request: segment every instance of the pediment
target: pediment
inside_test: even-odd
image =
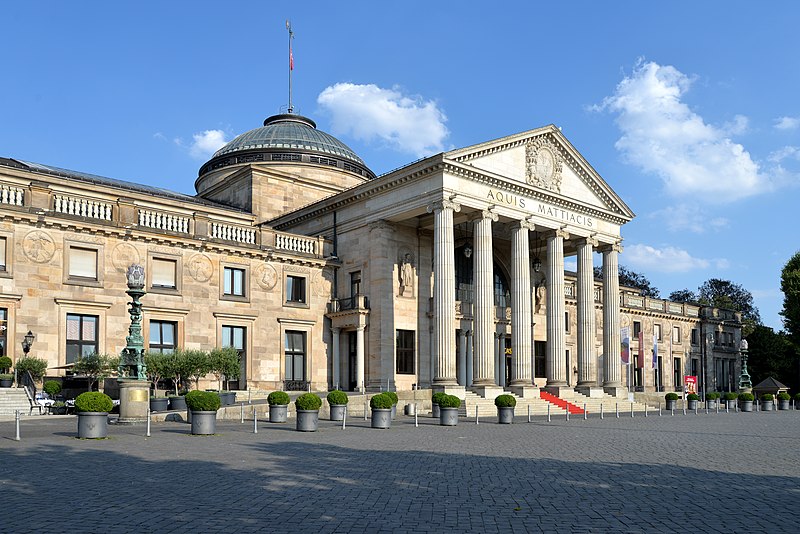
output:
[[[503,178],[541,191],[550,196],[559,197],[618,215],[628,219],[634,216],[633,212],[562,134],[556,126],[549,126],[445,153],[445,158]]]

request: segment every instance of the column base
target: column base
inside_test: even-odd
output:
[[[615,397],[622,398],[628,398],[628,389],[624,387],[618,386],[604,386],[603,389],[604,393],[608,394]]]
[[[443,392],[449,395],[453,395],[463,400],[465,399],[465,387],[457,384],[435,384],[431,388],[433,393],[439,392]]]
[[[522,398],[539,398],[539,388],[532,385],[527,385],[523,386],[511,386],[506,389],[512,393]]]
[[[504,389],[500,386],[494,385],[484,385],[480,386],[474,386],[470,388],[470,390],[483,398],[491,400],[504,393]]]
[[[144,380],[118,379],[120,396],[119,417],[116,424],[134,424],[146,422],[149,405],[149,382]]]
[[[575,391],[574,389],[570,387],[565,385],[561,386],[548,385],[541,389],[541,390],[556,396],[560,398],[569,398],[574,397]]]
[[[575,391],[581,394],[590,398],[602,398],[604,394],[604,388],[593,385],[591,386],[576,386]]]

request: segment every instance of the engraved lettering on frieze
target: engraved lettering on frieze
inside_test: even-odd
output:
[[[187,263],[187,268],[192,278],[199,282],[205,282],[209,280],[213,273],[213,265],[209,257],[201,253],[197,253],[191,257]]]
[[[136,248],[130,243],[123,242],[116,245],[112,253],[112,261],[116,269],[124,271],[132,264],[138,264],[140,260],[139,254]]]
[[[64,236],[65,240],[96,244],[103,244],[106,242],[104,238],[81,234],[77,234],[69,233]]]
[[[260,264],[255,270],[255,279],[260,287],[268,291],[273,289],[277,285],[278,276],[276,268],[269,264]]]
[[[176,253],[180,254],[181,250],[177,248],[167,247],[152,246],[148,247],[148,251],[162,254],[166,254],[175,255]]]
[[[308,274],[309,270],[307,268],[299,266],[291,265],[284,265],[283,268],[284,272],[294,272]]]
[[[23,241],[23,252],[27,258],[36,263],[45,263],[51,260],[55,252],[55,244],[52,238],[45,232],[38,230],[34,230],[26,235]]]
[[[559,193],[562,177],[562,173],[563,159],[557,147],[546,137],[540,137],[526,144],[526,179],[529,184]]]

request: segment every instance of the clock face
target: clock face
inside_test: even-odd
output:
[[[548,148],[541,148],[537,154],[535,164],[535,172],[537,177],[544,181],[549,181],[554,172],[554,157]]]

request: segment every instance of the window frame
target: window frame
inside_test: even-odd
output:
[[[100,353],[100,336],[101,317],[97,315],[71,312],[67,312],[65,319],[65,364],[74,363],[79,355],[80,356]],[[85,318],[91,318],[95,320],[94,335],[94,340],[91,342],[83,340],[84,322]],[[69,326],[71,316],[78,318],[78,325],[79,339],[69,339]],[[77,353],[70,362],[70,349],[71,345],[77,347]],[[84,347],[91,347],[95,349],[90,352],[85,352]]]
[[[307,381],[308,371],[308,332],[304,330],[285,329],[282,341],[284,361],[284,381]],[[302,343],[302,350],[292,349],[290,353],[289,346],[289,334],[294,335],[299,335]],[[299,355],[302,359],[302,376],[298,379],[295,370],[296,359]],[[291,357],[292,363],[291,369],[292,371],[291,379],[289,375],[289,361]]]
[[[169,354],[174,352],[178,347],[178,322],[158,319],[150,319],[148,327],[148,341],[147,350],[153,352],[158,352],[164,354]],[[173,329],[173,341],[171,345],[163,342],[163,325],[170,325]],[[153,344],[152,339],[154,324],[158,326],[161,343]]]
[[[241,264],[231,263],[220,263],[220,299],[224,300],[249,301],[250,288],[249,279],[249,266]],[[234,292],[236,273],[241,273],[241,294]],[[226,292],[227,273],[231,273],[231,292]]]
[[[397,374],[408,375],[416,375],[416,330],[396,329],[395,344],[395,358],[396,362],[395,367]]]
[[[283,288],[284,294],[284,306],[309,308],[310,306],[308,275],[301,273],[285,273]],[[290,300],[290,291],[289,282],[291,280],[302,280],[303,300]]]
[[[0,266],[0,278],[12,278],[13,256],[14,245],[13,234],[2,232],[0,232],[0,247],[2,251],[3,262]]]
[[[65,241],[63,264],[63,273],[62,282],[67,285],[76,285],[92,287],[103,287],[104,275],[104,249],[102,245],[93,243],[87,243],[75,241]],[[89,277],[72,274],[72,268],[73,250],[90,251],[94,254],[95,264],[95,277]]]
[[[182,289],[182,256],[177,254],[173,255],[165,253],[148,251],[146,277],[147,275],[147,284],[149,292],[175,295],[180,294]],[[153,280],[153,274],[155,271],[154,263],[158,261],[163,262],[174,262],[174,287],[158,285],[154,285]]]

